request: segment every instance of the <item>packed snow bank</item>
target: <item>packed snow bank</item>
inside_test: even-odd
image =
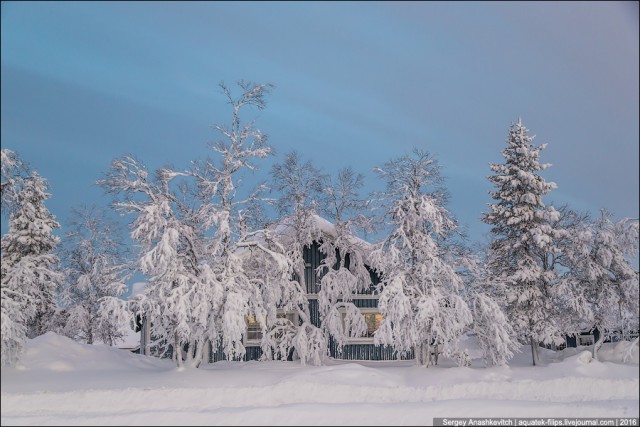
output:
[[[130,371],[138,369],[148,369],[156,364],[157,359],[136,357],[135,354],[101,344],[95,345],[89,345],[81,344],[67,337],[50,332],[29,341],[25,353],[15,367],[18,370],[57,371],[92,371],[97,370]]]
[[[578,355],[577,360],[578,362],[582,364],[587,364],[591,362],[592,360],[592,353],[589,351],[583,351]]]
[[[530,367],[530,355],[526,346],[509,367],[482,367],[477,359],[471,368],[437,366],[426,369],[411,362],[352,362],[329,360],[324,367],[302,366],[297,362],[220,362],[197,369],[178,371],[170,361],[157,359],[103,346],[82,345],[51,333],[27,342],[27,351],[18,366],[2,369],[1,425],[31,424],[82,425],[173,425],[240,425],[328,425],[421,425],[430,424],[433,417],[467,416],[630,417],[638,417],[639,382],[638,365],[607,362],[577,363],[578,353],[554,362],[552,351],[543,351],[544,366]],[[469,349],[472,354],[473,343],[468,341]]]
[[[620,364],[638,365],[640,361],[640,354],[638,342],[621,341],[613,343],[603,343],[598,353],[598,360],[601,362],[608,362]],[[593,345],[588,346],[581,346],[577,348],[566,348],[557,352],[553,352],[547,360],[554,361],[561,361],[565,359],[576,355],[585,352],[592,354],[593,349]]]
[[[640,362],[640,354],[638,341],[630,342],[626,341],[622,341],[617,343],[605,343],[598,353],[599,360],[604,361],[609,361],[617,363],[625,363],[638,365]]]

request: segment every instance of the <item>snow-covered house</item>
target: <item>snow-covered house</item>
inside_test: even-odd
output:
[[[367,266],[369,274],[369,283],[363,284],[360,291],[354,293],[351,302],[359,309],[363,316],[366,324],[366,331],[362,336],[350,338],[341,347],[333,337],[329,338],[328,355],[334,358],[350,360],[393,360],[397,358],[393,347],[374,344],[374,334],[380,326],[383,317],[378,308],[379,295],[376,288],[380,281],[378,275]],[[312,244],[304,247],[303,256],[305,266],[303,282],[309,307],[311,322],[317,327],[321,327],[321,318],[318,299],[321,288],[322,272],[322,264],[327,255],[323,252],[322,243],[327,240],[336,239],[337,233],[335,225],[320,216],[314,215],[311,218],[315,232],[315,238]],[[258,360],[262,354],[261,345],[262,333],[259,326],[254,317],[249,316],[247,320],[247,332],[244,337],[244,345],[246,349],[244,360]],[[372,248],[371,244],[353,235],[348,236],[349,246],[352,251],[359,251],[361,256],[365,259]],[[274,228],[275,233],[285,242],[292,229],[283,221]],[[210,354],[210,362],[227,359],[225,355],[221,350]],[[294,323],[298,322],[296,312],[281,312],[280,316],[285,317]],[[345,266],[348,267],[353,254],[346,252],[345,257]],[[295,358],[295,352],[290,352],[289,359]],[[414,358],[412,353],[401,358]]]
[[[354,360],[396,360],[397,356],[394,347],[374,344],[374,334],[380,326],[383,317],[378,308],[379,295],[376,288],[380,281],[378,275],[371,269],[365,265],[369,275],[369,283],[362,283],[359,291],[353,293],[352,303],[361,313],[367,328],[361,336],[350,338],[340,346],[335,338],[330,336],[328,346],[328,356],[339,359]],[[323,261],[327,257],[322,243],[337,237],[335,225],[314,214],[311,219],[313,223],[314,238],[312,243],[304,247],[302,256],[304,261],[304,276],[301,281],[296,277],[306,291],[306,297],[311,324],[321,328],[321,318],[318,299],[323,275]],[[263,337],[261,327],[254,316],[249,315],[246,320],[247,328],[243,338],[243,345],[246,350],[243,360],[259,360],[262,355],[261,341]],[[355,236],[348,236],[350,251],[358,251],[359,258],[366,260],[373,245]],[[152,343],[149,325],[142,322],[141,349],[144,354],[150,354]],[[284,220],[272,230],[286,245],[289,228]],[[221,347],[212,352],[210,346],[209,363],[228,359]],[[298,313],[281,311],[278,316],[289,320],[294,324],[299,324]],[[348,268],[354,253],[345,252],[344,264]],[[411,359],[415,356],[411,353],[401,355],[401,359]],[[293,349],[288,355],[289,361],[297,357]],[[346,313],[342,312],[343,320]],[[343,255],[338,254],[338,259]]]
[[[597,342],[600,337],[600,332],[597,328],[593,328],[585,327],[578,333],[574,335],[567,335],[565,339],[565,346],[569,347],[588,346],[593,345]]]
[[[591,328],[585,328],[575,335],[568,335],[566,338],[566,347],[573,347],[594,345],[600,338],[601,332],[596,326]],[[606,333],[603,342],[617,342],[625,340],[630,341],[638,337],[638,330],[624,330],[621,328],[614,330],[605,330]]]
[[[596,327],[583,326],[579,332],[565,336],[565,341],[560,345],[555,345],[553,344],[547,345],[544,347],[554,350],[561,350],[568,347],[573,348],[584,346],[592,346],[600,339],[601,331]],[[638,337],[638,331],[623,331],[621,329],[617,330],[607,331],[603,342],[617,342],[625,340],[629,341]]]

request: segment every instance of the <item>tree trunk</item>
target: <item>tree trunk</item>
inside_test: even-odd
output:
[[[604,333],[604,328],[600,329],[603,332],[600,332],[598,340],[594,345],[593,350],[593,358],[594,360],[598,360],[598,352],[602,345],[604,341],[605,334]]]
[[[425,366],[426,361],[425,358],[426,351],[425,350],[425,344],[426,343],[422,342],[416,347],[416,355],[415,353],[417,364],[420,366]]]
[[[531,349],[532,353],[533,366],[535,366],[539,365],[538,345],[537,344],[533,336],[530,336]]]
[[[150,330],[150,321],[145,317],[142,322],[141,339],[141,353],[148,356],[151,355]]]
[[[433,347],[433,363],[434,367],[436,364],[437,366],[439,353],[438,350],[438,344],[435,344]]]
[[[177,333],[174,333],[174,334],[173,357],[177,364],[178,368],[184,368],[184,366],[182,354],[182,349],[180,345]]]
[[[200,341],[192,341],[189,346],[187,355],[186,366],[194,368],[198,368],[202,362],[204,345],[202,345]]]
[[[423,361],[425,368],[428,368],[431,360],[431,334],[429,334],[426,341],[423,345]]]

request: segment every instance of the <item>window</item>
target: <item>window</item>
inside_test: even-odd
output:
[[[258,341],[262,339],[262,333],[260,325],[254,315],[249,315],[251,316],[247,316],[247,329],[246,340],[251,341]]]
[[[372,342],[375,333],[379,328],[382,321],[384,317],[377,309],[373,308],[362,308],[361,311],[365,321],[367,328],[365,335],[358,337],[349,338],[349,341],[353,343],[363,342]],[[346,314],[345,312],[342,312],[343,325]]]
[[[578,347],[579,346],[586,346],[593,345],[594,343],[594,336],[592,335],[578,335],[577,340]]]
[[[261,341],[263,336],[260,323],[257,320],[254,315],[249,315],[246,320],[247,322],[247,331],[245,337],[245,344],[257,344]],[[292,322],[294,325],[298,325],[295,321],[296,317],[296,313],[277,312],[277,318],[285,318]]]
[[[373,338],[375,332],[379,329],[383,316],[381,313],[363,313],[367,327],[367,331],[365,337]]]

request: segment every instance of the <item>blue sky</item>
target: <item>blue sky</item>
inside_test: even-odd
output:
[[[41,2],[2,2],[1,124],[2,147],[16,151],[50,181],[53,196],[47,205],[64,225],[72,206],[108,202],[101,189],[94,185],[115,157],[132,152],[153,168],[171,162],[178,168],[209,154],[207,143],[216,137],[210,126],[227,120],[228,110],[216,84],[222,81],[231,84],[239,79],[276,84],[265,110],[255,115],[258,127],[268,133],[280,159],[293,148],[329,173],[349,164],[366,175],[368,190],[383,186],[369,170],[418,146],[435,154],[443,167],[451,197],[450,209],[467,228],[471,241],[484,241],[489,228],[479,220],[489,201],[488,162],[501,162],[508,126],[520,115],[538,143],[549,143],[541,159],[554,165],[543,174],[559,186],[547,200],[596,213],[603,206],[622,216],[638,218],[639,171],[638,2],[468,2],[280,2]],[[265,175],[272,161],[262,163]]]

